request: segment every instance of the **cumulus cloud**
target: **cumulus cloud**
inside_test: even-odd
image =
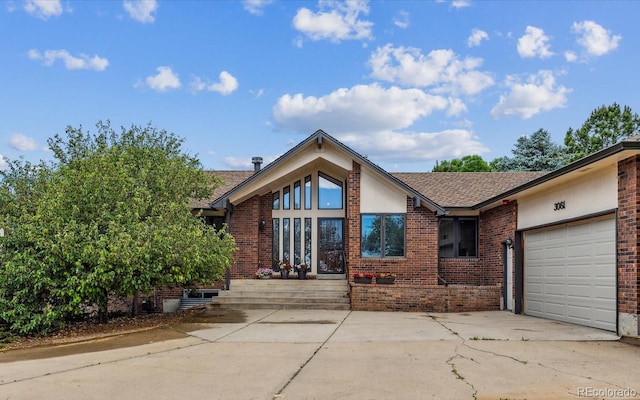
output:
[[[509,90],[509,92],[500,96],[499,102],[491,109],[491,114],[494,118],[510,116],[519,116],[525,120],[542,111],[547,111],[565,106],[567,99],[566,95],[572,91],[564,86],[556,84],[554,74],[550,71],[546,70],[542,70],[535,74],[531,75],[523,82],[519,77],[512,75],[507,77],[505,83]]]
[[[583,47],[587,54],[591,56],[601,56],[616,49],[622,37],[619,35],[612,35],[611,32],[595,22],[586,20],[588,21],[576,22],[573,23],[572,30],[578,36],[577,41],[579,45]]]
[[[43,150],[47,149],[38,145],[35,139],[19,133],[15,133],[10,136],[9,141],[9,145],[13,148],[17,150],[25,152],[26,151],[32,151]]]
[[[377,84],[370,85],[358,85],[351,88],[341,88],[325,96],[319,97],[287,94],[279,98],[273,110],[273,116],[278,129],[305,132],[315,131],[319,126],[331,132],[358,131],[366,132],[379,130],[398,129],[410,126],[418,119],[430,114],[436,110],[446,110],[450,103],[445,97],[430,95],[419,89],[403,89],[396,87],[384,88]]]
[[[483,40],[489,40],[489,36],[488,33],[482,30],[475,28],[474,28],[471,33],[467,40],[467,45],[468,47],[472,47],[479,46]]]
[[[197,92],[205,90],[219,93],[226,96],[230,94],[235,91],[238,87],[238,82],[236,78],[226,71],[222,71],[219,75],[219,82],[215,83],[209,83],[199,77],[195,77],[191,85],[192,90]]]
[[[414,48],[396,47],[388,44],[375,50],[369,58],[368,63],[372,70],[371,76],[378,79],[409,86],[430,87],[437,93],[447,93],[473,95],[478,93],[494,84],[493,77],[488,73],[476,70],[483,64],[483,59],[470,57],[462,59],[451,50],[434,50],[424,56],[419,49]]]
[[[293,24],[295,28],[313,40],[329,40],[336,43],[345,40],[359,40],[372,38],[372,29],[373,23],[359,18],[361,14],[366,15],[370,12],[367,2],[363,0],[353,1],[342,2],[334,1],[323,1],[319,3],[321,10],[316,13],[304,7],[299,9],[293,19]]]
[[[45,66],[52,66],[56,60],[62,60],[67,70],[86,69],[100,71],[104,71],[109,64],[108,59],[100,57],[96,55],[92,57],[85,54],[80,54],[77,56],[72,56],[68,51],[63,49],[57,50],[47,50],[43,53],[35,49],[31,49],[28,53],[28,57],[33,60],[37,60],[42,61]]]
[[[250,13],[254,15],[262,15],[265,7],[274,2],[274,0],[243,0],[243,8]]]
[[[38,18],[45,20],[53,16],[60,16],[63,12],[63,8],[61,4],[61,0],[25,0],[24,4],[24,8],[26,12]]]
[[[568,62],[576,62],[578,58],[576,53],[572,51],[565,51],[564,54],[565,60]]]
[[[166,66],[161,66],[157,68],[158,74],[147,77],[144,82],[140,82],[136,83],[135,87],[141,87],[146,86],[154,90],[162,92],[171,89],[177,89],[181,87],[181,83],[177,74],[174,73],[170,67]]]
[[[158,3],[157,0],[123,0],[123,6],[130,18],[141,23],[153,23],[155,20],[155,14],[158,7]]]
[[[550,49],[550,45],[548,44],[549,38],[542,29],[531,26],[527,26],[525,33],[518,41],[517,48],[519,55],[524,58],[534,58],[532,57],[546,58],[550,57],[554,54]]]
[[[403,10],[400,10],[397,15],[393,18],[393,23],[400,28],[405,29],[409,27],[410,25],[410,15],[407,11]]]

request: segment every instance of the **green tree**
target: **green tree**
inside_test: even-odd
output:
[[[151,290],[156,286],[206,284],[221,278],[222,271],[230,264],[235,246],[233,239],[224,229],[218,231],[194,217],[189,206],[190,198],[207,198],[220,182],[203,171],[198,160],[181,152],[182,140],[169,133],[148,126],[144,128],[134,126],[117,133],[106,123],[99,122],[95,136],[68,126],[65,139],[57,135],[48,141],[58,163],[40,169],[14,162],[8,173],[2,173],[0,208],[6,233],[0,257],[0,318],[10,322],[12,329],[22,333],[51,330],[63,324],[65,319],[81,313],[84,305],[96,304],[102,319],[106,317],[109,296],[125,298]],[[33,299],[26,298],[37,291],[27,285],[39,286],[40,296]],[[30,277],[17,282],[11,281],[21,274]],[[18,188],[26,194],[17,197]]]
[[[493,168],[498,171],[552,171],[563,166],[567,163],[565,155],[560,146],[552,142],[550,135],[545,129],[540,129],[529,136],[523,136],[519,137],[512,151],[514,158],[504,157],[492,161]]]
[[[595,109],[579,129],[569,128],[565,136],[564,143],[566,147],[566,152],[571,162],[574,161],[612,145],[625,138],[640,134],[640,118],[637,113],[633,113],[630,107],[626,106],[622,108],[616,102],[608,106],[604,105]]]
[[[432,172],[487,172],[491,171],[489,164],[478,155],[470,155],[462,157],[461,159],[454,159],[450,161],[443,161],[439,163],[437,162],[435,167],[432,170]]]

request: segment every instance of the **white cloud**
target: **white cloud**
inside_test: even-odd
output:
[[[372,22],[360,19],[360,14],[368,15],[369,9],[367,2],[363,0],[340,2],[332,0],[326,0],[319,3],[321,10],[317,13],[312,11],[307,8],[299,8],[293,20],[293,24],[295,28],[313,40],[321,40],[326,39],[336,43],[345,40],[351,40],[372,39]]]
[[[278,129],[302,132],[311,132],[320,128],[325,129],[329,132],[366,132],[405,128],[411,125],[418,119],[428,115],[437,110],[445,110],[451,105],[445,97],[430,95],[419,89],[403,89],[396,87],[384,88],[375,83],[371,85],[358,85],[349,89],[341,88],[325,96],[319,97],[287,94],[279,98],[273,110],[273,116]]]
[[[468,47],[472,47],[479,46],[483,40],[489,40],[489,36],[488,33],[482,30],[475,28],[474,28],[471,33],[467,40],[467,45]]]
[[[573,62],[577,61],[577,57],[578,58],[576,53],[572,51],[565,51],[564,54],[565,60],[568,62]]]
[[[274,2],[274,0],[243,0],[243,8],[250,13],[254,15],[262,15],[265,7]]]
[[[100,71],[104,71],[109,64],[108,59],[100,57],[96,55],[92,57],[84,54],[80,54],[77,56],[72,56],[68,51],[63,49],[57,50],[47,50],[43,53],[32,48],[28,53],[28,57],[33,60],[41,60],[45,66],[52,66],[56,60],[61,60],[64,62],[65,68],[70,70],[85,69]]]
[[[253,170],[254,166],[252,162],[252,157],[235,157],[229,156],[223,158],[223,163],[227,166],[234,169],[240,169],[245,170],[249,169]],[[280,155],[276,156],[271,156],[263,157],[263,167],[269,164],[279,157]]]
[[[457,9],[468,7],[471,5],[471,1],[469,0],[453,0],[452,2],[452,6]]]
[[[26,12],[39,18],[45,20],[53,16],[60,16],[63,12],[63,8],[61,4],[61,0],[25,0],[24,4],[24,8]]]
[[[158,74],[151,76],[147,77],[144,82],[140,82],[136,83],[135,87],[147,86],[152,89],[163,92],[169,89],[177,89],[181,87],[181,84],[178,75],[174,73],[170,67],[166,66],[161,66],[157,68]]]
[[[409,27],[410,25],[410,15],[407,11],[403,10],[400,10],[397,15],[393,19],[393,23],[400,28],[405,29]]]
[[[595,56],[601,56],[617,48],[619,43],[622,38],[620,35],[612,35],[611,32],[605,29],[600,25],[593,21],[587,21],[577,22],[573,22],[572,31],[578,35],[577,43],[584,48],[588,55]]]
[[[9,145],[13,148],[17,150],[25,152],[28,151],[46,150],[47,149],[38,145],[35,139],[19,133],[15,133],[10,136],[9,141]]]
[[[470,57],[461,59],[451,50],[434,50],[425,56],[421,53],[419,49],[400,47],[395,48],[388,44],[373,51],[368,61],[372,71],[371,76],[378,79],[410,86],[433,87],[435,92],[444,93],[462,93],[468,95],[474,95],[493,85],[494,81],[491,74],[477,70],[483,63],[483,59]]]
[[[546,58],[551,57],[554,53],[550,51],[550,46],[547,42],[551,39],[546,35],[542,29],[531,26],[527,26],[525,35],[519,38],[517,48],[519,55],[524,58],[530,58],[535,57]]]
[[[157,0],[123,0],[123,6],[126,11],[131,18],[141,23],[153,23],[155,20],[155,13],[158,8],[158,4]]]
[[[225,96],[235,91],[238,87],[238,82],[236,78],[226,71],[222,71],[219,75],[220,82],[216,83],[210,83],[206,82],[199,77],[195,77],[191,85],[192,90],[197,92],[205,90],[219,93]]]
[[[509,90],[509,92],[500,96],[499,102],[491,109],[491,114],[494,118],[510,116],[519,116],[525,120],[542,111],[547,111],[565,106],[567,99],[567,95],[572,90],[556,84],[553,72],[546,70],[542,70],[535,74],[529,76],[524,83],[517,76],[513,75],[507,77],[505,83]]]

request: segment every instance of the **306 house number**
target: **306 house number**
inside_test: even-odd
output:
[[[565,201],[560,201],[562,202],[558,202],[554,203],[554,211],[564,210],[566,208],[565,203]]]

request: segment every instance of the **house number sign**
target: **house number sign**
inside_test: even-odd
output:
[[[565,205],[565,201],[562,201],[554,203],[554,211],[564,210],[566,207]]]

